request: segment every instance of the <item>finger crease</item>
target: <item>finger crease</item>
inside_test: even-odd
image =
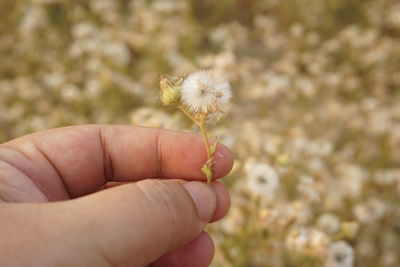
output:
[[[106,181],[113,181],[114,179],[114,170],[112,160],[112,158],[107,148],[106,139],[105,140],[104,129],[101,127],[100,126],[99,133],[99,137],[102,151],[103,167],[103,174]]]
[[[35,149],[43,156],[52,168],[53,168],[57,175],[61,183],[62,183],[66,193],[67,193],[68,197],[71,198],[71,195],[69,191],[68,187],[64,181],[64,180],[61,175],[61,174],[56,166],[50,158],[36,145],[34,145]]]
[[[36,179],[32,179],[27,173],[19,168],[11,162],[0,156],[0,161],[1,161],[6,164],[13,168],[19,172],[25,177],[32,183],[33,183],[43,196],[45,196],[47,199],[48,197],[44,191],[43,189],[43,185]],[[17,149],[7,146],[2,146],[3,148],[12,150],[13,151],[19,154],[23,157],[31,161],[30,157],[21,151]]]
[[[163,174],[163,157],[161,141],[160,134],[161,133],[157,132],[156,137],[156,158],[157,160],[156,165],[157,163],[156,170],[156,178],[162,178]]]

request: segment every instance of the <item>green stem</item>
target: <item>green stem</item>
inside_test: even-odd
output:
[[[206,162],[201,169],[201,171],[205,174],[207,181],[207,183],[211,183],[212,179],[212,153],[209,142],[206,127],[206,116],[208,115],[202,114],[197,118],[187,111],[185,107],[181,106],[179,106],[183,113],[199,126],[199,127],[201,131],[206,149],[207,155],[207,160]]]
[[[207,154],[207,158],[206,165],[208,165],[209,168],[210,166],[210,172],[211,170],[211,162],[212,154],[210,148],[207,131],[206,129],[205,122],[205,116],[204,114],[201,118],[200,123],[199,121],[198,125],[201,131],[206,149]],[[213,176],[207,176],[207,183],[211,183],[212,177]]]
[[[212,156],[211,153],[209,143],[208,136],[205,125],[204,119],[202,119],[199,125],[204,141],[206,147],[207,155],[207,161],[210,160],[211,156]]]

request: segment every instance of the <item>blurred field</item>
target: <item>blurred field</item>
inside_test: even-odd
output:
[[[210,131],[235,152],[236,161],[234,170],[226,182],[232,193],[232,209],[227,218],[209,228],[216,242],[217,250],[213,266],[354,266],[400,266],[400,107],[400,3],[395,0],[225,0],[218,1],[173,0],[94,0],[90,1],[66,0],[16,0],[0,2],[0,142],[35,131],[72,124],[101,123],[120,123],[159,127],[188,131],[197,130],[179,111],[160,106],[158,81],[160,73],[181,74],[207,68],[230,80],[234,95],[229,115]]]

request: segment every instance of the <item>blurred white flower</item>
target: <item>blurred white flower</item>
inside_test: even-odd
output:
[[[113,12],[117,8],[116,3],[116,1],[108,0],[98,0],[94,1],[91,1],[90,3],[90,7],[95,11],[99,13],[105,12],[109,12],[109,13]]]
[[[382,266],[398,266],[399,255],[398,250],[399,240],[397,235],[392,231],[383,232],[380,236],[382,244],[382,249],[381,260]]]
[[[106,43],[102,46],[102,55],[117,66],[124,67],[129,63],[130,57],[130,53],[128,48],[126,44],[122,42],[111,41]]]
[[[53,73],[49,73],[42,76],[44,77],[42,78],[45,85],[49,87],[50,89],[55,90],[59,88],[64,83],[65,79],[62,73],[52,72]]]
[[[290,231],[287,236],[286,241],[286,245],[289,249],[294,251],[298,251],[302,250],[306,248],[309,242],[309,233],[308,229],[304,228],[298,228],[300,229],[295,229]]]
[[[295,38],[299,38],[303,36],[305,30],[303,25],[299,23],[292,24],[289,30],[289,33],[291,37]]]
[[[353,248],[343,241],[339,241],[334,243],[330,246],[329,251],[328,259],[325,266],[328,267],[351,267],[353,266],[354,258],[354,252]]]
[[[314,84],[311,79],[304,77],[299,77],[299,78],[295,80],[295,86],[301,93],[307,97],[312,97],[315,95],[316,91],[315,85]]]
[[[310,231],[309,247],[316,253],[323,253],[323,252],[328,246],[330,242],[330,239],[324,232],[317,230],[314,229]]]
[[[291,221],[302,225],[306,224],[310,222],[312,217],[312,212],[310,206],[306,202],[298,200],[291,203],[286,207],[286,211],[287,215],[291,218]]]
[[[188,8],[186,2],[172,1],[155,1],[153,2],[152,3],[152,8],[156,11],[162,13],[171,13],[175,12],[184,11]]]
[[[396,27],[400,28],[400,4],[397,4],[391,8],[389,13],[387,17],[387,21],[392,25],[395,27]]]
[[[322,171],[326,168],[325,164],[326,164],[324,160],[322,158],[318,157],[311,157],[308,162],[306,161],[304,162],[307,162],[307,166],[310,171],[313,172],[317,173]]]
[[[93,37],[99,34],[99,30],[96,25],[93,24],[89,22],[84,21],[84,22],[77,23],[72,26],[71,29],[72,36],[76,39],[81,39],[91,37]]]
[[[66,83],[68,84],[63,85],[61,89],[61,95],[62,97],[66,102],[78,100],[81,96],[81,90],[75,85],[70,83]]]
[[[338,166],[337,165],[338,172],[340,179],[340,190],[342,193],[344,195],[354,199],[358,197],[362,192],[363,186],[366,181],[368,177],[368,174],[364,168],[360,166],[351,164],[343,164]]]
[[[46,129],[46,123],[45,118],[44,118],[40,116],[35,116],[37,115],[30,117],[28,123],[28,127],[32,129],[34,130],[32,131],[41,131]]]
[[[374,198],[369,200],[365,202],[358,203],[355,207],[354,209],[354,213],[356,217],[359,222],[367,223],[371,223],[376,221],[382,218],[385,214],[387,210],[387,206],[382,200]]]
[[[242,212],[238,206],[234,205],[228,214],[224,220],[221,220],[220,225],[221,229],[225,232],[229,234],[233,234],[237,232],[242,226],[245,220],[244,219]]]
[[[204,70],[189,75],[183,82],[182,85],[182,99],[183,103],[187,106],[190,111],[194,113],[206,113],[224,111],[232,95],[231,92],[229,83],[226,81],[216,81],[211,72],[212,71]]]
[[[272,200],[276,194],[278,190],[280,185],[278,176],[275,170],[270,166],[264,163],[251,163],[246,165],[247,181],[247,186],[250,191],[251,192],[256,195],[262,196],[265,200]]]
[[[384,169],[377,172],[374,176],[374,180],[378,185],[385,186],[395,185],[395,184],[400,182],[400,168],[396,168],[398,169]]]
[[[311,202],[318,202],[320,201],[320,197],[319,193],[316,189],[314,178],[310,176],[306,175],[301,175],[299,179],[300,180],[298,186],[297,184],[297,189],[300,194],[306,199]]]
[[[40,6],[36,5],[31,6],[25,10],[25,14],[22,19],[19,26],[19,31],[23,36],[28,37],[28,38],[33,36],[36,32],[36,30],[44,26],[46,22],[46,17],[44,8]]]
[[[94,78],[90,78],[85,81],[84,90],[83,94],[84,93],[86,97],[91,98],[95,98],[99,96],[102,92],[104,89],[99,80]]]
[[[322,254],[326,248],[329,244],[329,240],[328,236],[324,233],[318,230],[303,227],[299,227],[301,228],[296,228],[291,230],[288,234],[286,240],[286,246],[291,250],[299,252],[308,252],[316,254]]]
[[[340,229],[340,221],[335,215],[328,213],[324,213],[318,218],[317,223],[318,227],[322,230],[330,234],[334,234],[338,232]]]
[[[264,78],[266,82],[267,80],[267,84],[265,88],[264,87],[265,96],[270,97],[274,97],[286,90],[290,88],[290,85],[291,81],[289,77],[290,76],[274,73],[276,72],[266,72]]]

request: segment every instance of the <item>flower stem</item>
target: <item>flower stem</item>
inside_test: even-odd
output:
[[[212,163],[212,154],[209,143],[208,136],[205,124],[205,116],[203,115],[198,125],[201,131],[206,149],[207,155],[207,160],[204,166],[202,167],[208,169],[209,175],[206,174],[207,182],[207,183],[211,183],[212,177],[212,171],[211,167]]]
[[[202,172],[206,177],[207,183],[211,183],[212,179],[212,155],[214,152],[216,143],[214,146],[210,147],[208,136],[206,128],[206,119],[207,115],[205,114],[197,114],[200,116],[194,116],[189,112],[187,111],[185,107],[181,106],[179,106],[179,107],[186,116],[189,117],[192,121],[198,125],[201,131],[206,149],[207,155],[207,159],[206,163],[202,166],[201,170]]]
[[[209,146],[210,148],[209,144],[208,135],[206,129],[204,120],[202,120],[199,125],[201,132],[203,136],[203,137],[207,152],[207,159],[208,161],[211,157],[211,152]]]

